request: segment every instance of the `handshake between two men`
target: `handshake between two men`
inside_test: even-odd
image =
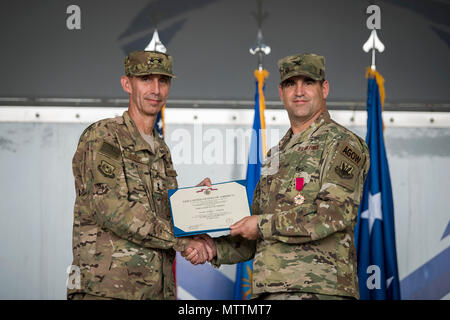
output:
[[[217,249],[213,238],[206,234],[200,234],[202,235],[197,235],[190,238],[185,251],[181,252],[181,254],[186,260],[190,261],[193,265],[203,264],[208,261],[209,263],[217,254]],[[235,236],[240,235],[244,238],[250,240],[256,240],[258,237],[258,233],[257,216],[248,216],[238,221],[230,226],[230,235]],[[196,186],[203,186],[212,187],[210,178],[206,178]]]

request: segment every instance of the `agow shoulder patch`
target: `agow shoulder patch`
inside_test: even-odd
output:
[[[347,142],[342,142],[337,148],[336,153],[332,162],[329,168],[328,177],[332,182],[342,186],[352,191],[355,189],[361,169],[366,161],[365,157],[361,155],[360,151],[353,147]]]

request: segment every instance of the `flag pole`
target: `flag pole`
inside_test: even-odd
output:
[[[262,8],[262,4],[263,0],[257,0],[257,6],[258,12],[252,12],[252,14],[255,18],[257,22],[258,28],[257,37],[255,45],[249,50],[252,55],[257,54],[258,60],[258,70],[263,70],[263,55],[270,55],[271,48],[264,43],[262,32],[262,24],[264,20],[268,17],[268,12],[263,12]]]
[[[376,69],[375,59],[376,50],[377,50],[381,53],[385,50],[385,46],[384,45],[380,40],[377,35],[377,33],[375,28],[373,28],[369,37],[367,41],[363,44],[363,49],[367,54],[370,50],[372,54],[372,60],[371,69],[375,71]]]
[[[385,46],[378,37],[375,27],[372,30],[370,35],[368,39],[364,44],[362,48],[367,53],[371,50],[372,58],[372,63],[370,68],[367,67],[366,78],[375,78],[378,85],[381,103],[381,107],[383,111],[385,95],[384,84],[384,79],[380,73],[376,71],[376,59],[375,57],[377,49],[381,54],[385,50]],[[385,128],[383,121],[383,132]]]
[[[257,36],[255,44],[250,50],[251,55],[257,55],[258,68],[253,72],[256,79],[256,86],[253,128],[252,140],[250,146],[246,177],[246,189],[249,202],[251,204],[254,191],[261,174],[261,169],[263,158],[266,153],[266,141],[264,112],[265,108],[264,93],[264,83],[269,74],[263,67],[263,56],[270,54],[270,47],[265,44],[262,33],[262,23],[269,13],[263,13],[262,6],[262,0],[257,0],[257,12],[252,14],[256,19],[258,27]],[[250,299],[252,292],[252,277],[253,261],[251,260],[236,265],[236,278],[234,290],[234,300]]]
[[[262,158],[264,158],[267,152],[266,136],[265,131],[265,119],[264,115],[265,107],[264,93],[263,93],[265,78],[266,80],[269,74],[268,71],[264,69],[263,64],[263,59],[264,55],[269,55],[272,49],[264,43],[262,31],[262,25],[264,20],[268,17],[268,13],[263,11],[262,6],[263,0],[256,0],[257,4],[257,12],[252,12],[252,14],[256,20],[258,28],[256,41],[254,46],[249,49],[251,55],[257,55],[258,61],[258,69],[253,72],[258,84],[257,88],[259,96],[259,107],[262,146]]]
[[[382,118],[382,107],[385,95],[384,88],[384,79],[376,69],[375,58],[376,51],[383,52],[385,47],[378,38],[375,28],[368,27],[372,34],[363,46],[363,50],[368,53],[371,49],[372,59],[372,65],[367,68],[366,75],[368,79],[367,104],[367,125],[366,142],[370,152],[370,166],[364,186],[363,193],[358,212],[357,223],[355,229],[355,245],[357,251],[359,290],[361,300],[371,300],[400,299],[400,291],[395,240],[394,213],[393,197],[387,155],[383,136],[384,126]]]

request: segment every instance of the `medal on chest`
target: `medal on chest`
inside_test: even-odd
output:
[[[304,203],[305,199],[304,197],[301,193],[302,190],[304,185],[304,178],[296,178],[295,184],[296,186],[296,190],[299,192],[297,196],[294,197],[294,200],[295,204],[300,205]]]

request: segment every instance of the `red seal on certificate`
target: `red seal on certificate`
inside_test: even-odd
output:
[[[305,199],[303,195],[301,193],[302,188],[303,190],[304,182],[304,178],[296,178],[296,190],[299,191],[298,195],[294,197],[294,200],[295,204],[300,205],[304,203]]]

